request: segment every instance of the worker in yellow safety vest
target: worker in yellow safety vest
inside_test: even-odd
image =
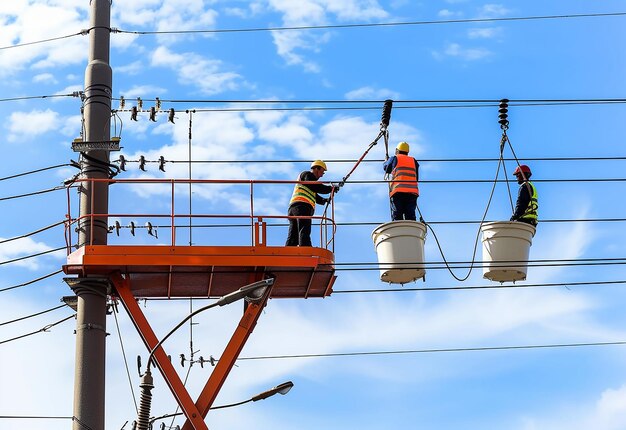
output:
[[[321,194],[330,194],[333,190],[338,193],[338,187],[322,184],[306,184],[296,183],[294,189],[288,210],[289,222],[289,228],[286,246],[312,246],[310,236],[312,223],[311,218],[291,218],[294,217],[313,217],[316,204],[325,204],[330,200],[318,195]],[[323,160],[314,160],[310,167],[310,170],[301,172],[297,180],[300,181],[316,181],[322,177],[328,168]]]
[[[510,219],[512,221],[517,221],[526,223],[537,227],[538,219],[538,197],[536,188],[529,180],[532,174],[532,173],[528,165],[519,165],[512,174],[516,176],[518,184],[520,184],[516,206],[513,214]]]
[[[417,199],[419,195],[418,183],[419,177],[419,163],[412,157],[408,155],[410,148],[408,142],[401,142],[396,146],[395,155],[385,161],[383,168],[386,173],[391,175],[390,190],[391,214],[392,220],[416,220],[416,215]]]

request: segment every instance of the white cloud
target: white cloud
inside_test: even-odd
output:
[[[524,423],[521,427],[522,430],[534,430],[548,428],[555,430],[584,430],[593,428],[595,430],[619,430],[623,429],[626,418],[626,384],[616,389],[612,388],[607,388],[593,404],[588,404],[568,405],[555,410],[553,416],[536,417],[524,416]]]
[[[86,57],[88,38],[76,35],[85,25],[88,4],[83,3],[80,7],[76,2],[58,1],[51,1],[45,4],[22,1],[3,2],[3,8],[0,12],[0,22],[4,28],[0,36],[0,46],[8,46],[44,40],[56,37],[75,35],[68,38],[12,49],[7,49],[0,52],[0,61],[3,65],[0,75],[4,76],[11,75],[18,71],[30,66],[37,68],[83,63]]]
[[[140,97],[144,99],[153,99],[157,96],[159,96],[166,93],[168,91],[166,89],[152,85],[137,85],[127,90],[120,91],[120,95],[124,96],[125,99]]]
[[[180,83],[186,85],[195,85],[203,94],[210,95],[217,94],[227,90],[236,90],[241,84],[241,76],[235,72],[223,71],[223,63],[219,60],[215,60],[207,59],[195,53],[176,53],[162,46],[155,50],[150,61],[152,66],[169,68],[175,72]]]
[[[441,59],[445,57],[449,57],[458,58],[469,61],[473,61],[482,59],[491,56],[492,52],[485,48],[463,48],[460,44],[456,43],[449,43],[443,51],[434,51],[433,56],[437,59]]]
[[[448,9],[443,9],[438,12],[438,16],[442,17],[443,18],[449,18],[458,17],[463,15],[463,13],[459,11],[455,12]]]
[[[401,98],[398,92],[383,88],[374,88],[369,86],[365,86],[348,92],[345,96],[346,99],[351,99],[362,100],[391,99],[393,100]]]
[[[28,112],[14,112],[10,115],[8,124],[9,134],[7,140],[10,142],[15,142],[33,138],[39,136],[56,129],[61,121],[60,115],[56,112],[49,109],[44,111],[36,110]]]
[[[55,84],[59,82],[56,79],[53,74],[49,73],[44,73],[36,75],[32,78],[34,83],[47,84]]]
[[[511,12],[511,10],[506,8],[500,4],[485,4],[480,8],[479,13],[479,17],[500,17],[505,16]]]
[[[36,242],[30,238],[22,238],[0,244],[0,261],[8,261],[50,250],[52,248],[41,242]],[[40,262],[38,258],[30,258],[17,261],[13,265],[27,268],[31,270],[37,270],[40,266]],[[4,240],[6,238],[0,238],[0,241]]]
[[[344,0],[340,1],[324,0],[304,0],[296,2],[288,0],[269,0],[270,7],[283,15],[283,26],[295,26],[322,25],[328,23],[334,17],[340,22],[381,20],[387,17],[388,13],[374,0]],[[271,32],[279,55],[283,57],[289,65],[300,65],[308,72],[319,72],[319,66],[314,62],[306,58],[300,51],[316,52],[330,40],[330,32],[302,32],[294,30]]]
[[[493,38],[500,34],[502,30],[501,28],[476,28],[468,30],[468,37],[471,39],[486,39]]]

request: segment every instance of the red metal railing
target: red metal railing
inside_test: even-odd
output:
[[[97,187],[92,183],[90,188],[91,215],[72,216],[71,196],[68,187],[67,202],[66,242],[68,246],[68,254],[72,251],[73,235],[80,228],[88,228],[88,238],[85,245],[94,245],[94,228],[99,224],[107,224],[109,233],[115,231],[119,234],[119,228],[130,228],[134,236],[134,228],[141,229],[145,226],[117,222],[114,226],[108,225],[110,219],[130,220],[137,219],[157,220],[169,219],[169,225],[157,225],[161,228],[168,227],[170,236],[169,245],[177,246],[178,229],[189,229],[190,245],[192,232],[209,226],[192,225],[194,220],[207,219],[220,221],[242,219],[250,221],[242,225],[224,224],[209,225],[213,228],[222,228],[245,227],[250,229],[251,246],[267,246],[267,220],[273,220],[278,222],[269,225],[273,227],[284,226],[280,221],[297,218],[310,218],[314,227],[319,227],[319,242],[321,247],[334,251],[334,236],[336,232],[336,225],[334,221],[334,200],[331,195],[330,203],[325,206],[322,215],[309,217],[293,217],[285,215],[276,215],[255,212],[255,191],[258,197],[261,187],[292,185],[297,183],[312,184],[317,182],[266,180],[238,180],[162,179],[81,179],[76,181],[80,190],[86,189],[80,185],[85,182],[106,182],[111,187],[109,193],[109,213],[104,214],[94,213],[94,191]],[[175,204],[181,202],[177,195],[183,193],[176,188],[181,185],[188,185],[190,195],[194,187],[214,187],[214,191],[232,191],[233,186],[249,185],[249,211],[245,213],[212,214],[208,213],[190,213],[192,200],[189,200],[189,211],[185,212]],[[123,193],[138,194],[137,187],[157,187],[156,191],[146,189],[145,191],[156,195],[159,200],[154,206],[160,206],[164,209],[159,213],[147,213],[111,212],[111,203],[116,201],[116,197]],[[122,204],[138,207],[142,204],[141,198],[135,198],[131,204],[127,202]],[[210,201],[205,198],[196,197],[195,202],[209,206]],[[282,206],[286,214],[291,194],[285,193],[287,199]],[[241,195],[237,202],[230,201],[231,207],[241,207]],[[169,193],[169,204],[164,207],[163,203]],[[182,219],[190,221],[188,225],[181,225]],[[121,190],[122,187],[135,187],[135,189]],[[168,185],[168,191],[157,189]]]

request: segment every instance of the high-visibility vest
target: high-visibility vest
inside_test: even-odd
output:
[[[397,163],[392,172],[392,176],[390,188],[390,196],[392,196],[398,192],[414,194],[419,195],[419,192],[417,180],[417,175],[414,158],[410,156],[402,154],[397,154]]]
[[[531,198],[529,203],[524,213],[519,219],[528,219],[532,220],[537,221],[538,217],[538,197],[536,189],[534,185],[529,181],[528,181],[520,186],[526,186],[526,184],[530,185],[532,193],[531,194]]]
[[[316,193],[309,188],[303,184],[295,184],[294,189],[290,203],[290,205],[296,202],[302,202],[310,204],[314,209],[316,202]],[[301,180],[299,176],[299,180]]]

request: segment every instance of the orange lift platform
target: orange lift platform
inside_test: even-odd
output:
[[[313,298],[330,296],[336,278],[334,263],[334,208],[332,201],[321,216],[312,217],[313,226],[320,229],[319,240],[322,246],[301,247],[267,246],[267,220],[286,223],[289,216],[259,215],[254,213],[255,187],[272,184],[293,184],[293,181],[254,181],[126,179],[109,180],[117,186],[148,186],[169,187],[171,203],[167,214],[92,214],[81,221],[92,225],[103,219],[116,220],[109,232],[119,234],[123,228],[129,228],[133,234],[143,228],[152,236],[157,236],[157,227],[162,234],[158,245],[137,245],[117,244],[97,245],[87,244],[72,252],[68,245],[67,263],[63,267],[64,273],[82,278],[106,278],[111,288],[111,296],[120,300],[149,351],[155,350],[153,359],[187,419],[182,429],[207,430],[204,419],[245,344],[269,298]],[[273,280],[262,296],[247,303],[242,317],[199,397],[194,403],[137,302],[141,298],[219,298],[234,292],[247,285],[266,279]],[[226,187],[230,184],[249,187],[250,209],[249,214],[203,215],[174,212],[176,197],[173,193],[182,186]],[[210,225],[218,228],[243,227],[250,229],[252,243],[248,246],[221,246],[177,245],[176,238],[178,230],[191,228],[192,222],[200,220],[246,219],[243,225]],[[67,214],[66,243],[72,243],[70,226],[77,225],[81,220]],[[152,226],[152,221],[167,220],[167,225]],[[149,220],[145,227],[138,221]],[[90,179],[90,181],[108,181],[101,179]],[[281,241],[287,236],[283,232]]]

